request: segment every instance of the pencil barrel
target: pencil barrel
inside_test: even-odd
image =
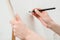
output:
[[[12,30],[12,40],[15,40],[14,32]]]

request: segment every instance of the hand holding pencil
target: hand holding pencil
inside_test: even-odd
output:
[[[36,18],[40,20],[43,25],[49,28],[48,24],[49,26],[52,22],[53,23],[55,22],[53,21],[45,10],[48,10],[46,9],[41,12],[42,11],[38,11],[43,9],[37,9],[39,8],[33,10],[35,11],[31,13],[36,17]]]
[[[32,13],[38,20],[39,18],[39,20],[43,25],[57,33],[59,36],[60,34],[60,30],[59,32],[60,28],[60,25],[54,22],[51,18],[46,11],[47,10],[51,10],[56,8],[43,9],[45,10],[42,9],[37,9],[39,8],[35,9],[32,11]],[[42,12],[40,11],[42,10]]]

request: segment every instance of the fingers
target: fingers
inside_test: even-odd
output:
[[[20,32],[19,34],[19,31],[15,28],[12,30],[14,31],[14,35],[19,38],[22,39],[24,39],[24,37],[22,33]],[[19,35],[20,35],[20,36],[19,37]]]
[[[40,16],[42,16],[42,14],[39,10],[38,12],[38,9],[35,9],[36,14]]]
[[[18,14],[17,13],[15,17],[16,19],[17,20],[21,20]]]
[[[15,18],[13,18],[10,22],[13,30],[15,28],[15,24],[16,25],[21,22],[19,21],[21,20],[19,16],[17,15],[16,14]]]
[[[42,9],[35,8],[37,9],[34,9],[34,12],[32,12],[33,15],[37,17],[39,17],[36,15],[40,15],[38,16],[43,17],[43,15],[47,15],[47,12],[43,11],[43,12],[38,11]]]
[[[17,13],[15,16],[15,18],[13,18],[10,22],[11,24],[15,24],[19,22],[23,22],[22,21]]]
[[[31,14],[38,18],[41,17],[35,13],[33,13]]]
[[[17,23],[16,19],[12,19],[10,22],[12,26],[13,25]]]
[[[37,8],[33,10],[35,11],[31,13],[33,14],[31,15],[33,15],[39,19],[40,17],[41,15],[42,17],[42,13],[39,11],[37,10],[41,10]]]

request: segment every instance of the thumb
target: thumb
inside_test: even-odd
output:
[[[17,20],[21,20],[19,15],[17,13],[15,17],[16,19]]]
[[[40,16],[42,16],[42,14],[39,10],[38,12],[38,9],[35,9],[36,14]]]

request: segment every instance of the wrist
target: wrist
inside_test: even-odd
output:
[[[52,29],[51,28],[53,27],[55,27],[53,26],[57,24],[53,21],[51,21],[50,23],[49,21],[48,28]]]

